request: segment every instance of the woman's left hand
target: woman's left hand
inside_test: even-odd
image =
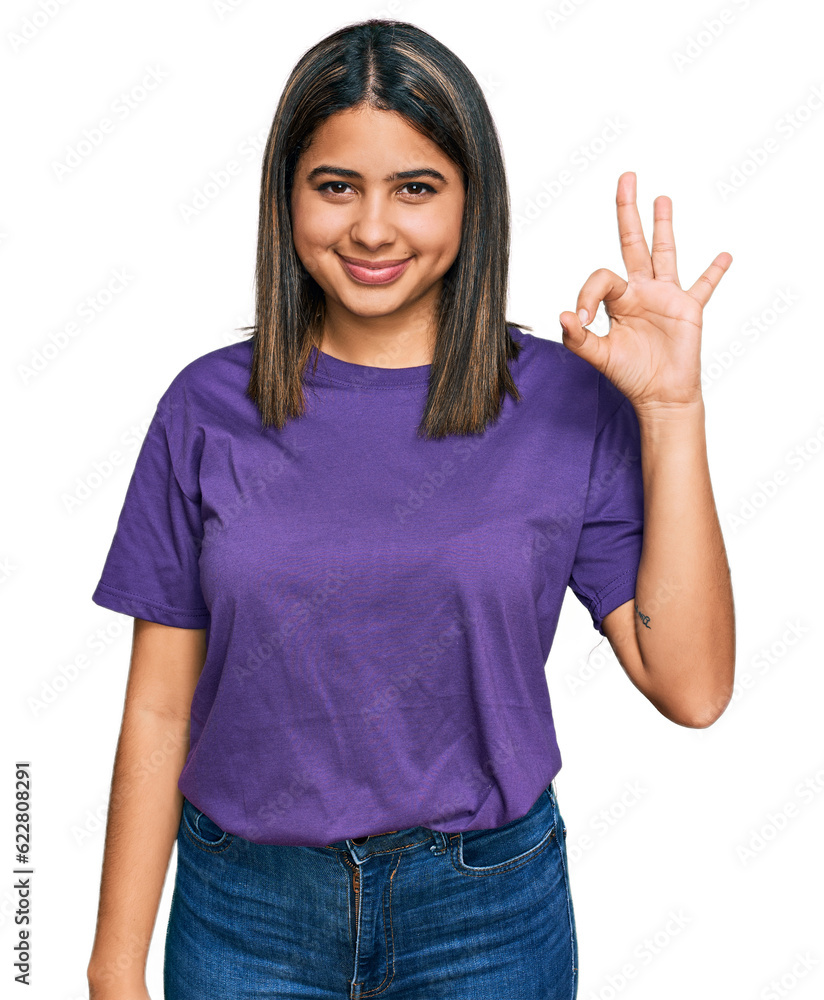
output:
[[[676,269],[676,255],[672,225],[672,201],[667,195],[655,198],[652,255],[647,247],[636,202],[636,174],[627,172],[619,176],[616,199],[619,234],[628,280],[603,267],[591,274],[578,295],[577,310],[587,310],[584,322],[573,311],[560,313],[564,345],[598,369],[629,399],[638,414],[674,411],[702,400],[700,352],[703,308],[732,262],[730,253],[721,252],[688,291],[681,288]],[[587,329],[585,324],[592,321],[601,300],[611,321],[608,334],[599,336]]]

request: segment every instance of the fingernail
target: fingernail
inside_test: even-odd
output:
[[[577,314],[582,324],[586,325],[588,321],[588,312],[584,307],[578,310]]]

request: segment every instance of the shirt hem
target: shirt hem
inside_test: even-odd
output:
[[[602,626],[603,620],[607,615],[630,599],[634,598],[637,580],[637,570],[631,570],[625,572],[615,580],[600,591],[594,603],[594,618],[593,625],[602,635],[606,635]]]
[[[91,598],[94,603],[119,613],[177,627],[198,628],[208,624],[210,617],[208,610],[198,611],[182,609],[138,595],[123,591],[101,582],[97,586]]]

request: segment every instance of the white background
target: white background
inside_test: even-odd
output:
[[[402,0],[389,7],[321,0],[299,4],[78,0],[49,4],[4,3],[2,14],[2,204],[0,216],[4,364],[1,369],[7,475],[1,556],[5,625],[0,930],[3,994],[24,994],[13,982],[14,761],[30,760],[34,792],[33,998],[86,998],[85,972],[94,930],[108,791],[128,669],[132,620],[91,603],[140,442],[160,394],[189,360],[241,337],[235,328],[251,322],[261,149],[286,77],[303,51],[340,25],[377,15],[409,20],[431,32],[464,60],[483,86],[503,140],[513,209],[510,320],[531,325],[537,335],[560,340],[558,313],[573,308],[586,276],[602,265],[624,275],[615,216],[615,188],[621,171],[637,171],[639,206],[649,242],[655,196],[672,197],[679,272],[687,288],[721,250],[735,259],[706,308],[702,348],[710,469],[733,578],[737,619],[737,698],[712,728],[692,731],[669,722],[635,689],[571,591],[546,669],[564,764],[556,785],[567,826],[579,942],[581,1000],[812,997],[824,996],[821,857],[824,775],[821,711],[822,402],[820,324],[824,69],[820,52],[822,16],[813,0],[661,4],[653,0],[447,4]],[[152,68],[163,78],[76,167],[59,177],[56,167]],[[162,949],[174,867],[164,890],[147,972],[151,996],[162,998]],[[189,220],[183,211],[231,159],[242,169]],[[106,289],[116,271],[129,278],[113,296]],[[556,194],[551,183],[566,169],[573,179]],[[99,305],[91,320],[79,312],[90,295]],[[104,634],[106,651],[92,653],[89,640]],[[620,134],[601,139],[608,121],[620,122]],[[107,473],[104,463],[115,449],[123,459]],[[53,347],[72,320],[78,330]]]

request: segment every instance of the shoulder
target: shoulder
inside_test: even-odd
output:
[[[168,416],[179,407],[183,407],[189,413],[203,407],[210,408],[216,403],[220,405],[237,398],[238,389],[243,397],[251,374],[252,340],[247,338],[204,353],[186,364],[170,381],[158,404],[161,415]]]
[[[522,347],[518,357],[513,363],[513,375],[520,374],[527,376],[536,375],[546,386],[563,387],[574,391],[593,392],[597,393],[600,373],[586,361],[565,347],[562,342],[535,335],[510,324],[508,328],[513,338]]]
[[[590,364],[566,348],[562,342],[539,336],[509,324],[508,329],[514,340],[521,345],[520,360],[556,367],[561,366],[573,377],[584,378],[593,378],[589,373],[598,374]]]
[[[197,357],[184,366],[173,379],[169,387],[191,390],[223,382],[233,377],[248,378],[251,364],[253,343],[250,337],[210,351]]]
[[[593,428],[596,435],[613,418],[622,406],[631,407],[629,400],[608,378],[587,361],[565,347],[562,341],[537,336],[510,324],[508,328],[514,340],[522,346],[519,356],[512,364],[513,376],[522,380],[527,386],[538,383],[545,394],[564,401],[564,405],[579,408],[593,420]]]

